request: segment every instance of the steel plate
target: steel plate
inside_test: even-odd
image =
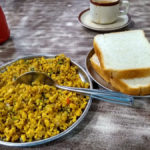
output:
[[[91,96],[82,114],[77,120],[75,123],[74,123],[68,128],[64,131],[60,133],[59,134],[46,139],[30,142],[7,142],[0,140],[0,144],[8,146],[23,147],[31,146],[35,146],[37,145],[46,143],[60,138],[64,136],[70,132],[77,126],[78,126],[80,122],[81,122],[88,112],[89,109],[91,105],[92,101]],[[31,59],[41,57],[49,58],[53,58],[57,55],[50,55],[45,54],[41,55],[34,55],[23,57],[19,57],[21,58],[16,59],[5,64],[0,67],[0,72],[4,72],[6,69],[6,67],[17,61],[21,59]],[[85,81],[89,83],[90,85],[91,90],[93,88],[91,80],[86,72],[82,67],[83,66],[81,66],[75,62],[76,61],[71,60],[71,63],[74,65],[78,67],[78,72],[82,81]]]

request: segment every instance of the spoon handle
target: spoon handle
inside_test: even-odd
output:
[[[66,90],[77,92],[88,95],[91,95],[91,97],[96,99],[105,101],[113,103],[125,105],[132,106],[134,102],[134,98],[131,96],[117,92],[105,90],[88,89],[84,88],[80,88],[68,87],[64,86],[56,85],[56,87]]]

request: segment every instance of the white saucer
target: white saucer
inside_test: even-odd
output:
[[[112,31],[117,30],[123,28],[127,26],[131,23],[131,18],[129,14],[127,15],[122,15],[118,17],[118,20],[114,23],[105,25],[97,24],[91,21],[90,14],[90,9],[87,9],[83,11],[79,14],[78,19],[82,26],[87,27],[85,28],[91,29],[97,31]]]

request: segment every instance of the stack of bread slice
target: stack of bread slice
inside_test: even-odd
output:
[[[92,66],[97,73],[107,82],[111,84],[115,89],[123,93],[129,94],[132,95],[146,95],[150,94],[150,44],[142,30],[132,30],[130,31],[118,32],[114,33],[102,34],[95,36],[94,41],[94,49],[95,53],[90,59]]]

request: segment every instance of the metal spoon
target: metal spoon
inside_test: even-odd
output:
[[[105,101],[109,102],[114,103],[125,105],[132,106],[134,102],[134,98],[131,96],[127,95],[117,92],[105,90],[88,89],[86,88],[78,88],[63,86],[61,86],[56,83],[45,73],[33,71],[29,72],[28,72],[18,77],[15,82],[17,84],[22,84],[20,83],[29,84],[31,85],[35,80],[38,80],[40,83],[49,85],[54,86],[61,89],[66,90],[72,91],[84,94],[91,96],[91,97],[96,99]]]

